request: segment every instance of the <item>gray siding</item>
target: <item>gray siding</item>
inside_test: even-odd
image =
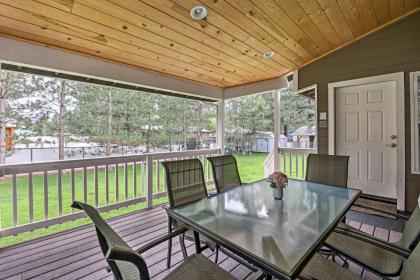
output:
[[[406,137],[405,141],[406,147],[406,204],[407,210],[412,210],[417,204],[417,198],[420,192],[420,175],[411,174],[411,166],[410,157],[411,153],[410,134],[410,97],[409,72],[416,71],[420,71],[420,11],[395,24],[368,36],[353,44],[335,52],[317,61],[306,66],[299,70],[299,88],[303,88],[314,84],[318,84],[318,112],[328,112],[328,83],[346,80],[404,71],[405,73],[405,125]],[[320,153],[328,153],[328,128],[318,128],[319,150]]]

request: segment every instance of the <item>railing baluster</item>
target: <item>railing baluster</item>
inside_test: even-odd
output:
[[[124,165],[124,182],[125,196],[125,200],[128,200],[128,164],[127,161]]]
[[[285,174],[286,172],[286,155],[287,154],[283,153],[283,170],[282,170]]]
[[[288,175],[292,177],[292,153],[289,153],[289,174]]]
[[[304,180],[306,176],[305,163],[306,165],[306,154],[302,154],[301,169],[302,167],[302,176]]]
[[[13,226],[17,226],[17,212],[18,214],[17,207],[17,181],[16,174],[14,174],[13,177],[12,198],[13,204],[13,211],[12,215],[13,221]]]
[[[166,185],[167,187],[167,183],[166,180],[166,178],[167,180],[165,171],[163,168],[163,191],[167,192]]]
[[[133,164],[133,198],[136,198],[137,196],[137,164],[135,161]]]
[[[300,178],[299,177],[299,173],[298,158],[299,158],[297,152],[295,155],[295,163],[296,175],[296,179]]]
[[[109,166],[107,165],[105,165],[105,202],[107,206],[109,203]]]
[[[146,164],[147,168],[147,183],[146,198],[146,202],[147,208],[152,208],[153,206],[153,160],[152,156],[148,155],[147,158]]]
[[[88,192],[87,183],[87,169],[85,166],[83,169],[83,202],[86,203],[87,201]]]
[[[157,193],[160,193],[160,171],[159,160],[156,160],[156,179],[157,189]]]
[[[33,209],[34,211],[33,204],[33,180],[32,173],[28,173],[28,190],[29,208],[29,222],[32,223],[33,221]]]
[[[99,190],[98,185],[98,166],[95,166],[94,169],[94,193],[95,203],[95,207],[98,207],[98,201],[99,203],[98,197],[99,195],[98,194]]]
[[[119,171],[118,169],[119,167],[117,163],[115,166],[115,202],[117,203],[119,199]]]
[[[71,186],[71,198],[72,202],[76,200],[75,193],[75,172],[74,168],[71,168],[71,173],[70,177],[71,176],[70,180]],[[73,208],[71,208],[71,211],[73,212],[76,210]]]
[[[57,184],[58,202],[58,211],[60,217],[62,214],[62,170],[58,170],[57,173]]]
[[[141,193],[143,197],[145,194],[145,183],[146,185],[145,180],[146,180],[145,175],[145,162],[141,162]]]

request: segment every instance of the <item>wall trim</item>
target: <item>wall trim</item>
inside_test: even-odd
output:
[[[411,155],[410,153],[411,159],[411,174],[420,174],[420,165],[418,169],[416,166],[415,156],[419,151],[418,146],[420,139],[414,137],[416,134],[416,121],[418,118],[415,113],[420,109],[417,102],[415,94],[418,90],[417,85],[415,85],[414,80],[416,77],[420,77],[420,71],[410,72],[410,80],[409,78],[410,86],[410,115],[411,123],[410,121],[411,131]]]
[[[397,102],[396,106],[397,112],[397,132],[398,138],[402,141],[398,141],[397,152],[398,165],[397,166],[397,206],[398,210],[405,211],[405,136],[404,101],[404,72],[398,72],[389,74],[342,81],[328,84],[328,150],[329,154],[334,155],[335,153],[335,89],[341,87],[353,86],[374,83],[392,81],[396,82],[396,95]]]

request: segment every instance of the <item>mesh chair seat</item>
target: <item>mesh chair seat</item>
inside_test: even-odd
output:
[[[230,155],[221,155],[223,156],[209,157],[207,158],[212,166],[213,177],[218,194],[219,193],[243,185],[240,178],[236,160],[234,156]]]
[[[348,270],[340,266],[324,257],[319,254],[315,254],[310,261],[306,266],[303,271],[303,276],[308,276],[312,279],[333,280],[361,280],[358,276],[352,273]]]
[[[236,279],[227,272],[205,257],[201,255],[194,255],[190,257],[186,261],[173,270],[170,274],[162,279],[169,280],[186,280],[184,279],[193,280],[201,280],[205,279],[210,280],[234,280]]]
[[[336,250],[345,255],[350,256],[359,262],[375,270],[381,274],[393,276],[399,274],[403,261],[403,257],[374,245],[342,234],[333,232],[326,240],[326,245]]]

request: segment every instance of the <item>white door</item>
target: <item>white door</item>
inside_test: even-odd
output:
[[[336,129],[336,154],[350,156],[349,165],[349,175],[348,186],[360,189],[365,193],[384,197],[397,198],[397,125],[396,102],[396,81],[384,82],[337,88],[335,92],[336,110]]]

